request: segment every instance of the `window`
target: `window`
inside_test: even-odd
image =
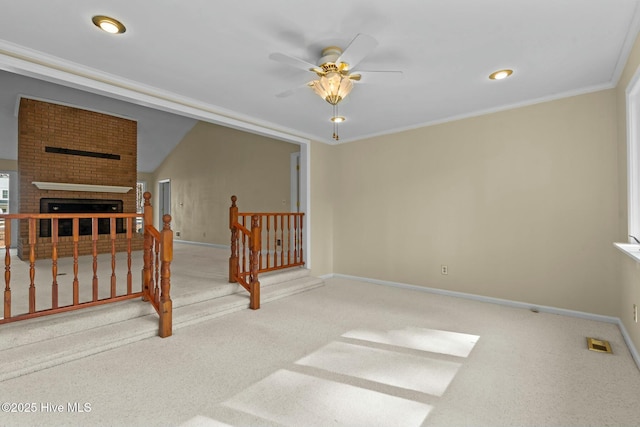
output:
[[[9,212],[9,189],[10,179],[9,174],[5,173],[0,173],[0,191],[1,189],[0,198],[0,214],[7,213]]]
[[[640,69],[638,69],[629,84],[626,91],[627,115],[627,143],[628,169],[627,173],[628,177],[628,195],[627,199],[628,205],[628,233],[640,239]],[[635,242],[631,237],[629,242]]]
[[[136,187],[136,212],[138,213],[142,213],[144,209],[144,200],[143,195],[146,190],[146,183],[144,182],[137,182]]]
[[[637,249],[640,238],[640,66],[626,88],[627,132],[627,195],[628,227],[627,232],[629,236],[626,240],[630,243],[615,243],[616,247],[640,264],[640,253]]]
[[[144,213],[144,200],[143,195],[146,190],[146,182],[136,182],[136,213]],[[136,218],[136,225],[135,230],[138,234],[142,232],[142,227],[143,223],[142,218]]]

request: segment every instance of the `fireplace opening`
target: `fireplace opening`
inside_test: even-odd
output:
[[[119,200],[85,199],[40,198],[40,213],[123,213],[123,202]],[[58,224],[58,236],[73,236],[73,223],[72,219],[59,219]],[[79,235],[92,235],[92,222],[90,218],[81,218],[79,221]],[[51,220],[45,219],[40,219],[40,237],[51,237]],[[98,234],[110,234],[110,218],[98,218]],[[124,218],[116,218],[116,233],[125,233]]]

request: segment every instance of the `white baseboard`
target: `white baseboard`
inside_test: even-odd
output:
[[[568,316],[590,320],[616,324],[619,328],[627,346],[639,370],[640,368],[640,355],[626,330],[620,318],[559,308],[490,297],[466,293],[413,285],[409,284],[348,275],[340,274],[327,274],[319,277],[325,280],[332,278],[342,278],[366,282],[376,284],[442,295],[468,299],[478,301],[519,308],[532,309],[541,312]]]
[[[617,323],[629,350],[635,362],[640,370],[640,355],[637,350],[623,323],[622,323],[621,319],[617,318]]]

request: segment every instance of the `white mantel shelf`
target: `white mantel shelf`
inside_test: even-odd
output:
[[[88,192],[96,192],[119,193],[125,193],[131,190],[133,187],[99,185],[87,184],[60,183],[58,182],[32,182],[38,189],[45,190],[77,191]]]

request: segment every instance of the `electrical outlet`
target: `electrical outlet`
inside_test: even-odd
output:
[[[633,318],[635,323],[638,323],[638,308],[636,304],[633,304]]]
[[[441,265],[441,274],[444,275],[448,275],[448,266],[446,265]]]
[[[281,244],[281,239],[277,239],[276,244],[277,246],[281,246],[282,242]]]
[[[181,236],[181,232],[180,231],[176,231],[176,237],[180,237]]]

